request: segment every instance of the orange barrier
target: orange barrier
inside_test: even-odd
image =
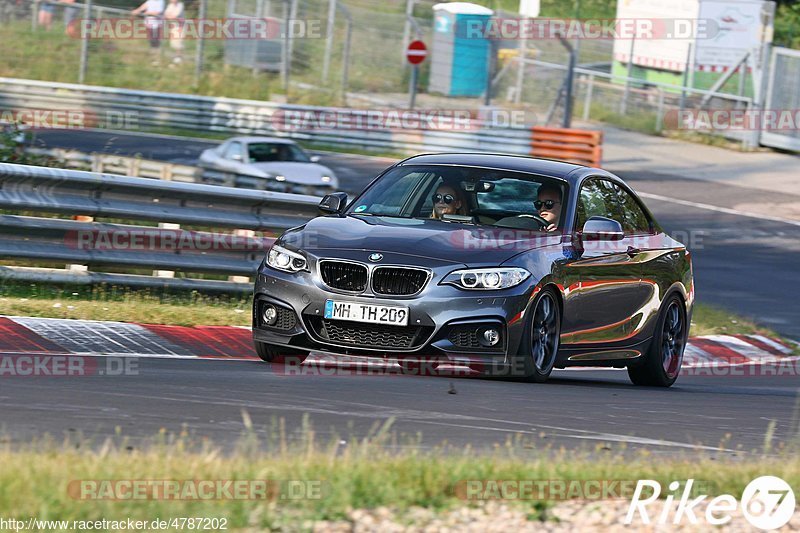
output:
[[[536,126],[531,129],[531,150],[530,155],[534,156],[578,163],[589,166],[599,167],[602,159],[602,131],[544,127]]]

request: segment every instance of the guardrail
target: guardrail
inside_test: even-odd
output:
[[[25,147],[25,151],[32,154],[45,156],[55,159],[60,166],[68,169],[156,179],[189,183],[199,183],[277,192],[322,196],[334,191],[328,186],[305,185],[288,182],[281,182],[261,177],[206,170],[200,167],[147,159],[99,153],[88,154],[75,150]]]
[[[135,128],[146,130],[169,127],[190,131],[287,137],[323,145],[409,153],[437,151],[477,151],[501,153],[524,154],[529,153],[530,131],[527,127],[502,126],[478,119],[469,119],[455,123],[451,129],[392,127],[379,128],[375,127],[360,128],[353,124],[374,124],[369,120],[372,110],[279,104],[271,102],[146,91],[8,78],[0,78],[0,109],[34,111],[48,110],[72,112],[83,118],[86,126],[99,126],[118,129]],[[324,128],[324,118],[337,121],[338,127]]]
[[[110,154],[94,153],[90,154],[74,150],[56,148],[48,149],[32,147],[26,147],[25,151],[32,154],[47,156],[55,159],[61,163],[64,168],[76,170],[87,170],[92,172],[113,174],[127,176],[149,178],[190,183],[202,183],[202,169],[194,166],[177,164],[161,161],[150,160],[134,157],[121,156]]]
[[[212,291],[245,293],[252,290],[250,280],[276,233],[301,224],[317,215],[319,197],[129,177],[70,170],[0,163],[0,209],[22,212],[26,215],[0,214],[0,256],[40,264],[67,263],[87,266],[70,270],[15,267],[0,267],[0,280],[33,280],[64,283],[103,283],[150,287],[194,288]],[[154,269],[177,272],[182,276],[201,274],[207,278],[148,276],[137,271]],[[127,274],[96,272],[94,267],[109,267],[113,270],[134,270]],[[94,217],[109,218],[110,222],[95,222]],[[220,232],[220,228],[234,229],[230,233]],[[191,229],[181,229],[178,224],[189,225]],[[73,218],[53,218],[54,214]]]
[[[533,127],[532,130],[530,155],[540,157],[556,159],[573,162],[589,166],[599,167],[602,160],[602,141],[603,135],[601,131],[561,128]]]

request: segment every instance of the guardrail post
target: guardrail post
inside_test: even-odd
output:
[[[255,238],[255,231],[247,229],[236,229],[231,233],[235,237]],[[236,275],[232,275],[228,277],[228,281],[238,283],[250,283],[250,277],[246,276]]]
[[[132,177],[136,177],[140,175],[141,165],[141,160],[137,158],[132,158],[127,161],[127,175]]]
[[[72,272],[88,272],[88,265],[82,264],[66,264],[66,270]],[[79,222],[94,222],[94,218],[92,216],[78,215],[73,215],[72,219]]]
[[[168,270],[153,270],[153,276],[159,278],[175,278],[175,272]],[[159,223],[158,226],[159,229],[174,230],[180,230],[180,224],[170,223]]]
[[[166,181],[172,181],[173,177],[173,165],[168,163],[162,166],[160,170],[160,179]]]

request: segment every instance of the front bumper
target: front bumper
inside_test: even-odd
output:
[[[327,288],[316,274],[305,272],[293,274],[277,271],[262,264],[255,285],[253,312],[253,335],[255,341],[303,350],[372,357],[446,361],[459,364],[482,363],[509,363],[508,355],[517,353],[524,329],[524,311],[528,305],[534,284],[530,279],[519,286],[499,291],[467,291],[439,283],[444,275],[457,268],[452,265],[433,269],[433,275],[423,290],[413,297],[381,297],[374,295],[348,295]],[[381,325],[323,319],[325,302],[329,299],[378,305],[406,306],[410,309],[408,326]],[[272,327],[266,325],[261,317],[262,307],[266,302],[279,309],[280,320]],[[485,346],[478,337],[489,327],[500,331],[500,340],[495,346]]]

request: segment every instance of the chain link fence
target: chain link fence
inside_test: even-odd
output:
[[[188,93],[258,99],[285,98],[295,103],[346,104],[348,93],[406,93],[410,72],[403,51],[410,38],[430,38],[433,1],[388,0],[379,4],[362,0],[188,0],[180,17],[182,27],[163,17],[151,17],[85,0],[68,2],[51,0],[0,0],[0,40],[19,44],[6,53],[8,77]],[[407,16],[408,5],[412,5],[421,16]],[[238,26],[226,23],[232,19],[249,24]]]
[[[182,19],[196,29],[202,21],[212,21],[211,32],[187,32],[177,40],[163,20],[157,40],[145,32],[130,36],[122,31],[131,20],[146,26],[145,18],[92,1],[0,0],[0,41],[17,44],[5,53],[4,75],[8,77],[261,100],[308,105],[394,108],[407,106],[411,69],[405,58],[405,48],[411,39],[421,39],[432,46],[434,29],[433,0],[385,0],[379,3],[367,0],[187,0]],[[749,72],[712,91],[646,81],[613,74],[613,41],[609,39],[572,40],[576,62],[573,90],[574,119],[602,121],[649,133],[679,128],[676,116],[685,111],[753,111],[757,95],[741,88]],[[568,51],[558,39],[521,40],[493,40],[492,94],[476,98],[458,98],[425,94],[419,105],[431,108],[478,109],[486,105],[524,111],[531,124],[559,125],[565,112]],[[766,91],[773,96],[773,106],[796,107],[790,97],[798,92],[780,90],[790,86],[797,58],[789,53],[773,57],[774,72]],[[761,132],[702,130],[754,146]],[[426,91],[433,57],[421,64],[418,88]],[[88,19],[94,22],[92,39],[82,39],[80,23]],[[224,31],[223,21],[248,21],[231,36]],[[266,36],[257,37],[254,32],[254,21],[265,21]],[[514,13],[498,11],[498,18],[516,18]],[[105,34],[101,23],[108,20]],[[784,139],[787,146],[797,141]]]

